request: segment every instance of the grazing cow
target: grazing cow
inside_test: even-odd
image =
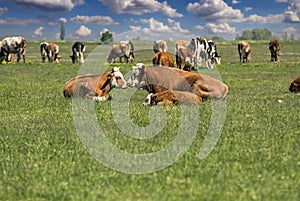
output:
[[[269,50],[271,54],[271,61],[278,61],[278,57],[280,56],[279,53],[280,49],[280,45],[278,40],[271,40],[269,43]]]
[[[116,58],[119,58],[121,63],[122,63],[122,58],[123,56],[126,60],[126,63],[128,63],[130,59],[131,64],[132,63],[134,58],[134,47],[131,41],[121,41],[120,43],[116,44],[113,45],[110,53],[107,59],[107,62],[111,63],[116,61]]]
[[[160,40],[156,40],[155,42],[154,40],[153,49],[154,53],[161,52],[167,52],[168,49],[166,41]]]
[[[64,88],[63,93],[65,97],[79,96],[80,97],[92,98],[94,100],[102,101],[106,100],[111,99],[111,96],[108,94],[112,88],[126,88],[126,82],[122,74],[119,70],[120,69],[115,67],[111,71],[98,75],[92,74],[76,77],[72,79],[66,83]]]
[[[158,52],[154,54],[153,58],[152,62],[153,60],[153,65],[165,66],[170,67],[174,67],[174,60],[171,55],[166,52]]]
[[[187,104],[185,105],[194,104],[198,104],[202,102],[202,99],[194,93],[183,91],[165,90],[165,91],[158,93],[153,94],[153,93],[148,94],[148,95],[144,103],[144,105],[148,106],[149,105],[160,105],[158,106],[166,105],[170,105]]]
[[[42,62],[44,63],[46,59],[46,57],[48,58],[48,62],[54,63],[53,62],[59,63],[61,57],[57,54],[59,54],[59,47],[56,43],[52,43],[42,42],[40,45],[40,51],[42,58]]]
[[[205,59],[206,66],[208,69],[213,68],[213,65],[215,61],[218,65],[220,63],[221,59],[217,52],[215,43],[212,40],[208,41],[204,38],[200,38],[196,37],[198,38],[193,38],[190,42],[188,46],[190,49],[192,53],[195,66],[194,64],[195,71],[196,69],[197,71],[203,59],[204,61]]]
[[[70,56],[72,60],[73,65],[74,63],[78,63],[83,64],[84,62],[84,57],[85,47],[85,43],[83,42],[75,42],[72,47],[72,55]]]
[[[197,95],[201,98],[225,99],[228,93],[228,87],[222,82],[207,75],[203,75],[181,70],[176,68],[154,67],[146,67],[140,63],[133,67],[133,71],[127,83],[128,86],[146,89],[150,93],[158,93],[162,92],[166,90],[171,90],[184,91],[193,93]]]
[[[22,55],[24,64],[26,61],[26,39],[20,36],[8,36],[10,37],[5,37],[2,41],[1,54],[0,52],[1,57],[5,57],[6,62],[9,62],[11,57],[10,54],[17,54],[17,61],[18,63]]]
[[[241,64],[243,60],[243,63],[247,63],[251,60],[251,56],[250,54],[251,50],[251,46],[248,42],[242,41],[241,40],[238,44],[238,50],[240,61]]]
[[[298,76],[298,77],[291,81],[291,82],[288,87],[290,91],[290,92],[299,93],[300,93],[300,76]]]

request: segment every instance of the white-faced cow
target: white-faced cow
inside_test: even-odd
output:
[[[181,70],[176,68],[154,67],[149,66],[147,67],[140,63],[133,67],[133,70],[131,76],[127,82],[127,85],[133,87],[146,89],[150,93],[159,93],[168,90],[172,90],[190,92],[195,94],[202,99],[210,98],[217,99],[225,99],[228,93],[228,88],[225,84],[218,80],[209,76],[190,72]]]
[[[291,81],[288,87],[290,91],[291,92],[296,93],[300,93],[300,76],[298,76],[298,77]]]
[[[156,65],[170,67],[174,67],[174,60],[173,58],[169,53],[165,52],[158,52],[154,54],[152,61],[153,65]]]
[[[204,60],[207,68],[209,69],[214,67],[213,66],[213,65],[215,61],[218,65],[220,63],[221,59],[222,58],[218,55],[215,43],[212,40],[208,41],[204,38],[200,38],[196,37],[198,38],[193,38],[190,42],[188,46],[190,49],[192,53],[195,66],[194,64],[194,66],[195,70],[199,70],[198,69],[201,64],[202,60]]]
[[[250,54],[251,50],[251,46],[248,42],[242,41],[241,40],[238,44],[238,50],[240,61],[240,63],[246,63],[244,62],[248,63],[251,59],[251,55]]]
[[[167,52],[168,49],[166,41],[162,40],[156,40],[155,42],[154,40],[153,49],[154,53],[161,52]]]
[[[72,60],[73,65],[74,63],[78,63],[83,64],[84,62],[84,57],[85,47],[85,43],[83,42],[75,42],[72,46],[72,55],[70,56]]]
[[[1,53],[1,57],[5,57],[5,59],[8,63],[10,60],[10,54],[17,54],[17,61],[18,63],[22,55],[24,64],[26,61],[26,39],[20,36],[11,36],[9,37],[5,37],[2,41]]]
[[[44,63],[47,57],[48,58],[48,62],[54,63],[52,62],[59,63],[61,57],[57,54],[59,54],[59,47],[56,43],[52,43],[42,42],[40,45],[40,51],[42,58],[42,62]]]
[[[116,62],[116,58],[118,58],[120,59],[120,63],[122,63],[122,58],[123,56],[128,64],[129,60],[132,64],[134,57],[134,47],[132,42],[130,41],[119,41],[121,42],[113,45],[110,53],[107,59],[107,62],[112,63],[112,62]]]
[[[119,68],[115,67],[110,71],[99,75],[97,74],[92,74],[76,77],[67,82],[64,87],[63,93],[65,97],[73,97],[73,96],[90,98],[94,100],[102,101],[111,99],[111,96],[109,94],[112,88],[126,88],[126,82],[122,74],[119,70]]]
[[[194,104],[198,104],[202,102],[202,100],[200,97],[193,93],[184,91],[166,90],[165,91],[158,93],[153,94],[153,93],[148,94],[144,103],[144,105],[148,106],[157,105],[161,106],[164,105],[169,105],[188,104],[186,105]]]
[[[278,57],[281,55],[279,55],[280,47],[279,40],[271,40],[269,43],[269,50],[271,54],[271,61],[278,61]]]

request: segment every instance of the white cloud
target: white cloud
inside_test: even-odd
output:
[[[7,7],[0,7],[0,16],[4,14],[8,11]]]
[[[24,19],[10,18],[6,18],[4,19],[0,19],[0,25],[15,26],[27,26],[31,24],[39,24],[40,22],[40,21],[32,19]]]
[[[82,5],[84,2],[84,0],[63,0],[65,1],[57,0],[16,0],[12,0],[10,1],[19,6],[21,6],[29,8],[39,9],[49,11],[69,11],[73,9],[76,6]]]
[[[200,2],[190,3],[188,4],[187,9],[190,12],[194,14],[198,17],[203,18],[211,22],[229,22],[233,20],[242,19],[244,17],[241,11],[237,9],[234,9],[226,4],[223,0],[200,0]]]
[[[165,17],[173,18],[176,17],[183,17],[183,14],[177,12],[177,10],[169,6],[166,1],[162,3],[155,0],[99,0],[99,1],[108,6],[110,11],[117,14],[122,14],[126,13],[136,15],[141,15],[147,13],[161,12]]]
[[[196,25],[194,28],[197,30],[201,31],[204,30],[204,27],[200,25]]]
[[[58,22],[59,21],[61,23],[67,23],[67,19],[65,18],[59,18]]]
[[[44,30],[44,27],[41,26],[39,27],[34,31],[33,36],[34,37],[42,37],[43,35],[42,31]]]
[[[141,30],[141,26],[129,26],[129,28],[133,31],[137,31]]]
[[[79,24],[86,24],[88,23],[100,25],[117,25],[120,23],[115,22],[111,17],[107,16],[83,16],[77,15],[77,16],[70,19],[72,21]]]
[[[248,23],[252,23],[265,24],[269,24],[274,23],[272,24],[279,23],[283,22],[284,18],[284,15],[282,14],[275,15],[261,16],[254,14],[248,17],[241,20],[240,19],[233,22]]]
[[[245,7],[244,10],[246,12],[248,12],[252,10],[254,8],[250,7]]]
[[[230,27],[230,25],[226,23],[219,24],[209,23],[205,25],[205,29],[206,27],[210,33],[217,34],[224,33],[233,34],[237,33],[235,28],[234,27]]]
[[[87,27],[83,25],[81,25],[79,29],[75,32],[77,36],[86,37],[91,35],[92,31],[92,30]]]
[[[237,0],[232,0],[232,4],[237,4],[242,2]]]

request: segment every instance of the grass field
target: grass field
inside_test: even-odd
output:
[[[266,42],[252,42],[253,50],[253,60],[247,64],[239,64],[236,41],[217,45],[223,63],[217,66],[218,71],[230,90],[226,102],[227,110],[225,124],[218,142],[210,154],[202,160],[197,157],[209,127],[212,114],[212,101],[206,101],[197,107],[195,111],[199,118],[197,134],[188,150],[172,165],[159,171],[146,174],[126,174],[107,167],[98,161],[88,152],[78,134],[74,122],[74,109],[72,100],[63,98],[62,90],[65,82],[78,74],[84,66],[72,65],[69,57],[72,42],[60,42],[62,59],[60,64],[42,64],[39,54],[39,41],[30,41],[27,47],[28,63],[0,65],[0,200],[54,200],[153,201],[193,201],[208,200],[217,201],[248,200],[295,201],[300,199],[300,96],[289,92],[287,86],[290,81],[300,74],[300,42],[282,43],[280,63],[271,63]],[[120,131],[111,111],[114,101],[122,103],[122,98],[108,102],[92,102],[100,126],[108,140],[117,147],[130,153],[145,154],[161,150],[174,139],[181,123],[181,107],[163,106],[166,117],[166,124],[158,135],[148,139],[135,139]],[[154,110],[141,104],[147,93],[143,91],[135,91],[128,105],[132,122],[141,127],[151,124],[150,112]],[[151,42],[146,43],[136,42],[136,62],[151,63]],[[100,71],[105,71],[111,68],[108,64],[97,61],[97,43],[88,43],[86,56],[94,54],[90,61]],[[121,70],[124,74],[130,71],[132,65],[120,64]],[[201,69],[201,73],[217,72]],[[121,90],[113,90],[112,94],[117,95]],[[169,50],[173,50],[173,44],[169,42]],[[103,49],[110,49],[109,45]]]

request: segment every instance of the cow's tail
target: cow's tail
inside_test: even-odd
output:
[[[63,93],[64,97],[68,98],[72,96],[73,96],[74,92],[74,88],[75,80],[77,78],[74,78],[70,80],[65,84],[63,91]]]

